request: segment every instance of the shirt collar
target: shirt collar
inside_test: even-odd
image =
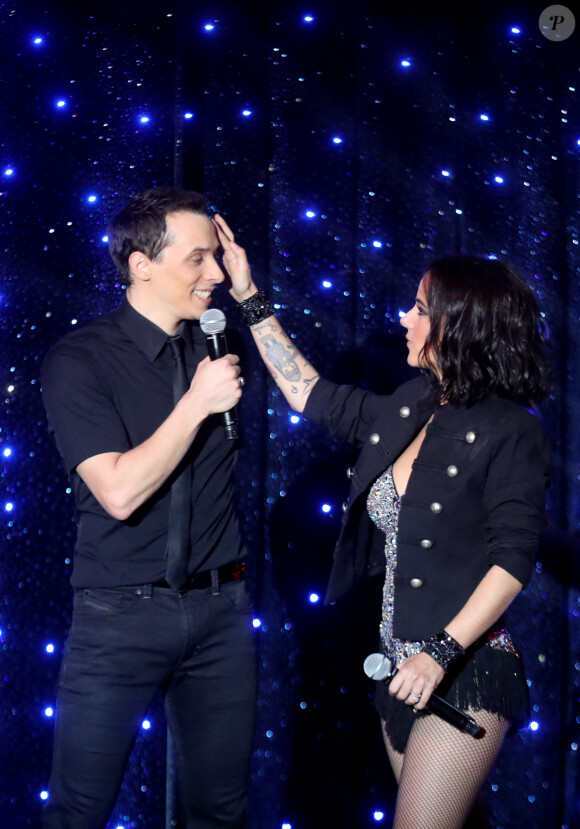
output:
[[[112,316],[121,329],[132,339],[152,363],[159,355],[170,337],[166,332],[150,320],[141,314],[131,305],[125,295],[120,305],[113,313]],[[180,325],[177,333],[183,336],[186,342],[192,350],[196,350],[194,345],[205,341],[205,337],[197,321],[183,321]]]

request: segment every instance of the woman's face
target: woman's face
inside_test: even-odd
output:
[[[415,304],[400,320],[401,324],[407,329],[408,363],[412,366],[425,368],[429,365],[425,358],[423,351],[427,337],[430,331],[430,320],[427,303],[426,284],[427,274],[422,279],[418,288]]]

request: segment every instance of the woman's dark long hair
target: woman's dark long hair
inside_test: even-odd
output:
[[[440,379],[435,378],[442,399],[455,404],[468,406],[490,395],[495,395],[529,405],[536,403],[546,396],[550,389],[550,371],[546,351],[545,328],[533,291],[518,274],[501,262],[480,257],[459,255],[442,257],[432,262],[425,280],[426,293],[430,318],[430,332],[424,348],[424,359],[432,369],[437,369]]]

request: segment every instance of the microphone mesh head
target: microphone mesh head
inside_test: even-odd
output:
[[[207,335],[222,333],[226,327],[226,318],[223,312],[218,309],[209,309],[200,316],[200,326],[203,333]]]
[[[377,680],[383,680],[389,675],[391,668],[391,661],[381,653],[372,653],[364,661],[363,667],[366,674],[369,678]]]

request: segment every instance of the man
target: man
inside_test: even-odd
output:
[[[215,258],[219,243],[200,194],[164,187],[141,192],[115,217],[108,228],[110,253],[128,287],[118,310],[63,338],[47,356],[43,369],[43,392],[49,423],[71,479],[78,512],[78,534],[73,567],[74,616],[59,679],[53,767],[44,819],[44,829],[104,829],[117,797],[131,748],[153,697],[161,689],[174,742],[181,808],[187,828],[206,829],[243,826],[255,702],[255,669],[250,604],[244,580],[244,551],[232,502],[233,440],[228,440],[219,413],[230,410],[241,397],[238,357],[231,354],[210,362],[198,320],[211,303],[213,291],[225,278]]]

